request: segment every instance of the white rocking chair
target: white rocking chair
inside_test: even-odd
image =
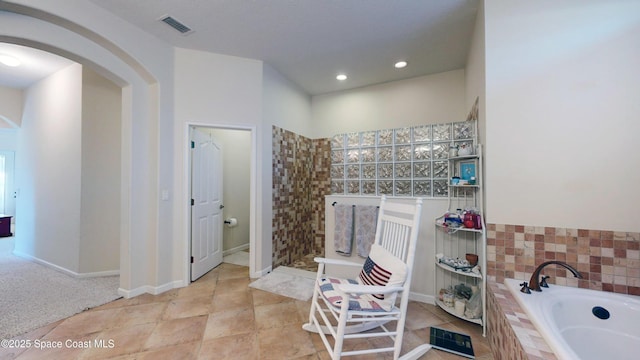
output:
[[[393,359],[417,359],[432,347],[426,342],[400,357],[414,260],[423,199],[417,199],[415,204],[388,202],[384,195],[381,200],[374,244],[364,265],[342,260],[319,258],[314,259],[319,264],[309,317],[309,321],[302,329],[319,334],[332,359],[339,359],[343,356],[393,352]],[[344,341],[350,339],[377,338],[390,337],[393,341],[393,347],[370,348],[343,352]],[[325,264],[354,266],[362,268],[358,280],[352,280],[333,278],[324,274]],[[396,321],[393,328],[383,325],[391,321]],[[400,302],[396,305],[396,297],[400,293]],[[333,338],[333,344],[329,341],[328,334]]]

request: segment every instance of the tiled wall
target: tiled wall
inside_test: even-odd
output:
[[[557,284],[625,294],[640,295],[640,233],[561,228],[498,224],[487,224],[487,264],[488,286],[487,303],[488,333],[491,349],[496,359],[557,359],[503,283],[505,278],[513,278],[528,281],[536,266],[546,261],[557,260],[566,262],[579,270],[585,279],[577,279],[569,272],[562,267],[551,265],[544,269],[544,274],[552,276],[548,282]]]
[[[506,278],[528,280],[538,264],[550,260],[557,260],[566,262],[580,271],[584,278],[580,280],[573,277],[571,273],[561,267],[552,265],[545,268],[544,273],[551,276],[550,283],[640,296],[640,233],[547,227],[497,224],[487,224],[487,272],[489,279],[501,283]]]
[[[325,196],[331,194],[331,181],[330,176],[331,154],[331,144],[329,139],[314,139],[312,142],[312,152],[313,160],[312,165],[311,184],[310,182],[311,190],[310,208],[311,214],[311,225],[313,241],[315,248],[314,253],[324,256],[325,248]]]
[[[499,360],[525,359],[532,360],[556,360],[557,358],[544,339],[537,331],[535,327],[504,284],[500,283],[490,282],[487,295],[488,340],[494,359]]]
[[[288,265],[304,256],[313,253],[324,254],[324,196],[330,192],[330,180],[329,176],[330,162],[330,141],[326,139],[313,140],[286,130],[274,126],[272,130],[273,145],[272,149],[273,181],[272,197],[273,205],[273,217],[272,221],[273,235],[272,241],[273,245],[273,268],[282,265]]]

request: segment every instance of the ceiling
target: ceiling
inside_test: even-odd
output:
[[[222,54],[263,60],[310,95],[314,95],[464,68],[474,26],[478,5],[478,0],[260,0],[88,0],[176,47],[207,51]],[[158,19],[168,14],[193,30],[189,35],[183,35]],[[395,69],[393,65],[399,60],[406,60],[409,64],[405,69]],[[345,73],[349,78],[341,82],[335,79],[338,73]],[[0,85],[7,74],[0,68]]]
[[[74,63],[68,59],[43,51],[18,45],[3,43],[0,42],[0,54],[10,55],[20,60],[22,64],[16,67],[9,67],[0,63],[0,86],[4,87],[22,89],[26,88],[38,81]]]

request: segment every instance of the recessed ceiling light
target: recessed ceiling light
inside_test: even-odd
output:
[[[340,74],[336,76],[336,79],[340,81],[343,81],[347,79],[347,76],[344,74]]]
[[[399,69],[406,67],[409,64],[405,61],[398,61],[394,66]]]
[[[20,65],[22,62],[18,59],[12,56],[4,54],[0,54],[0,63],[4,64],[4,65],[12,67],[16,67]]]

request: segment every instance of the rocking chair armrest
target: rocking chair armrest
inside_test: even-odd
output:
[[[348,266],[361,267],[364,265],[357,263],[353,262],[339,259],[331,259],[319,257],[315,257],[314,260],[316,263],[320,263],[334,265],[341,265]]]
[[[367,285],[345,284],[341,284],[336,286],[339,290],[345,293],[354,294],[386,294],[403,291],[403,287],[399,286],[377,286]]]

